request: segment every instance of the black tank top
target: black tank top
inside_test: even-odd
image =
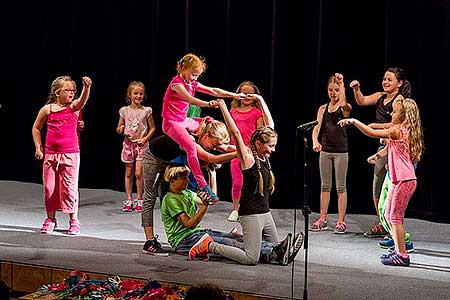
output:
[[[386,100],[387,94],[382,95],[377,101],[376,104],[376,122],[379,123],[387,123],[391,122],[392,118],[391,114],[393,110],[393,106],[392,108],[393,103],[396,98],[396,97],[400,95],[400,93],[397,93],[393,98],[391,101],[389,101],[385,106],[384,103],[385,98]]]
[[[265,161],[259,161],[261,166],[261,172],[263,177],[264,187],[264,197],[259,192],[258,185],[259,179],[259,175],[256,161],[251,168],[242,171],[243,177],[243,183],[241,195],[239,211],[239,215],[245,215],[260,214],[269,212],[269,201],[270,189],[269,185],[270,181],[270,172],[267,163],[267,157]]]
[[[322,136],[321,141],[322,147],[322,151],[333,153],[344,153],[348,152],[347,136],[346,127],[342,127],[337,124],[340,119],[344,118],[343,112],[341,106],[334,112],[328,112],[329,104],[327,104],[323,115],[323,119],[321,127],[321,132]]]

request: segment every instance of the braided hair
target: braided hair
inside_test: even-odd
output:
[[[268,126],[264,126],[255,130],[252,135],[250,141],[250,147],[256,163],[258,172],[259,174],[258,191],[261,196],[264,196],[264,184],[263,177],[261,171],[261,161],[258,156],[256,148],[256,141],[259,141],[264,144],[269,142],[271,138],[276,138],[279,136],[274,129]],[[269,181],[270,194],[274,193],[275,187],[275,177],[272,171],[270,162],[268,158],[266,158],[267,164],[270,174],[270,183]]]

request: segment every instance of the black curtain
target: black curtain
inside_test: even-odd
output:
[[[449,1],[439,0],[387,1],[283,1],[279,0],[247,1],[228,0],[210,1],[203,0],[147,1],[130,0],[121,2],[99,1],[30,1],[9,3],[9,9],[2,10],[1,27],[3,41],[2,74],[2,97],[0,111],[2,137],[0,179],[41,183],[41,162],[35,160],[31,128],[38,111],[45,102],[51,82],[58,75],[69,74],[80,84],[81,77],[87,75],[93,78],[92,94],[83,112],[86,128],[81,137],[80,187],[105,188],[123,191],[124,166],[120,159],[122,137],[115,133],[119,108],[125,104],[125,90],[131,80],[142,80],[148,89],[145,105],[153,107],[157,131],[161,133],[160,116],[162,97],[170,79],[175,73],[175,64],[186,52],[194,52],[206,58],[208,68],[201,80],[203,84],[234,90],[241,81],[250,80],[257,84],[268,102],[276,123],[279,140],[272,162],[277,179],[277,188],[271,200],[272,207],[290,209],[303,203],[303,157],[295,152],[296,126],[315,119],[318,107],[327,101],[326,82],[329,76],[336,72],[344,73],[348,100],[353,106],[353,116],[367,123],[374,120],[374,107],[357,107],[348,83],[355,78],[361,82],[363,93],[368,94],[381,90],[381,80],[385,70],[391,66],[403,67],[412,86],[412,96],[419,103],[425,135],[426,152],[417,170],[418,188],[408,208],[407,216],[442,222],[450,222],[446,185],[449,181],[446,142],[448,138],[446,119],[447,92],[445,87],[449,79]],[[371,197],[372,167],[364,161],[376,148],[377,141],[364,136],[356,130],[350,129],[350,162],[347,182],[349,197],[348,212],[375,214]],[[320,186],[316,153],[311,153],[311,204],[312,211],[318,211]],[[230,182],[229,167],[226,163],[218,172],[219,194],[223,201],[230,199]],[[204,113],[220,119],[218,110],[204,110]],[[330,214],[337,211],[335,198],[331,199]],[[198,95],[207,101],[208,96]]]

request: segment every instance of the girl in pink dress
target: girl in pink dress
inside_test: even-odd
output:
[[[69,76],[59,76],[52,83],[47,103],[40,110],[32,128],[32,134],[35,146],[35,157],[39,160],[43,159],[43,176],[44,198],[47,216],[41,229],[41,233],[51,233],[57,227],[56,216],[56,211],[59,210],[70,215],[68,234],[75,235],[80,233],[80,223],[78,219],[78,207],[79,203],[78,182],[80,154],[77,129],[80,112],[88,100],[92,82],[89,77],[82,77],[83,87],[80,97],[75,100],[76,84]],[[46,123],[47,131],[45,142],[45,151],[42,144],[41,131]]]

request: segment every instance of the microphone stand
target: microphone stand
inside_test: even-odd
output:
[[[307,133],[315,126],[307,126],[304,128],[297,128],[296,133],[296,147],[295,151],[296,161],[298,161],[297,159],[298,147],[297,147],[299,139],[298,134],[299,129],[301,129],[303,136],[303,159],[304,163],[303,174],[303,194],[303,198],[302,213],[304,217],[304,227],[305,229],[303,246],[305,251],[304,268],[304,279],[303,300],[307,300],[308,298],[307,282],[308,276],[307,277],[308,263],[308,254],[309,222],[309,214],[311,214],[311,211],[308,205],[309,201],[309,187],[307,181],[310,177],[308,173],[309,169],[308,160],[308,140]]]

